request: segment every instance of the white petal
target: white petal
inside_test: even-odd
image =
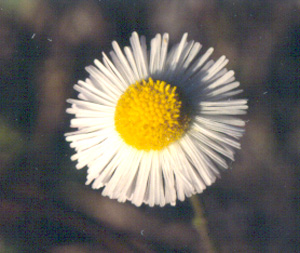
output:
[[[231,138],[229,138],[225,135],[205,128],[205,127],[200,126],[199,124],[193,123],[193,124],[191,127],[191,128],[204,134],[208,137],[225,144],[236,148],[238,149],[240,148],[240,144],[236,141]]]
[[[124,169],[121,168],[117,171],[121,171],[123,173],[114,173],[114,174],[111,180],[113,181],[116,178],[117,183],[116,183],[114,191],[115,196],[122,202],[125,202],[126,200],[131,198],[135,191],[135,182],[137,174],[137,172],[139,168],[140,161],[142,157],[142,153],[135,149],[130,147],[130,153],[122,163],[124,163]]]
[[[110,135],[114,132],[112,129],[108,128],[109,129],[104,129],[88,132],[81,130],[74,132],[66,134],[66,140],[70,142],[75,142],[75,143],[80,140],[83,140],[92,138],[96,137],[97,138],[103,138]]]
[[[71,119],[71,127],[76,128],[81,128],[87,126],[98,126],[99,128],[103,128],[114,127],[114,122],[109,120],[104,120],[101,118],[73,118],[75,119]]]
[[[115,171],[124,160],[125,154],[127,154],[126,152],[127,146],[123,143],[122,143],[117,153],[102,171],[100,171],[98,176],[93,183],[94,187],[98,189],[99,188],[105,185],[107,185],[110,180],[112,176]]]
[[[222,123],[212,121],[196,116],[195,118],[196,122],[197,122],[205,127],[214,131],[226,134],[233,137],[237,138],[241,137],[244,132],[244,129],[237,127],[232,126]]]
[[[219,106],[217,107],[230,106],[236,106],[245,105],[247,102],[247,100],[243,99],[238,99],[234,100],[220,101],[201,101],[200,104],[201,106],[212,107]]]
[[[216,96],[220,94],[225,93],[234,89],[238,87],[239,87],[240,83],[238,82],[232,82],[234,83],[227,84],[224,86],[211,92],[207,94],[207,97],[211,97]]]
[[[239,89],[237,90],[236,90],[228,92],[222,93],[218,95],[215,95],[215,97],[211,97],[210,99],[215,101],[218,100],[223,100],[229,98],[231,98],[243,92],[243,90]],[[239,113],[236,115],[243,114],[245,114],[245,110],[244,113],[242,112],[243,113]]]
[[[228,83],[229,79],[230,81],[231,79],[234,75],[234,71],[230,70],[232,71],[225,72],[227,73],[219,77],[220,78],[216,80],[207,87],[209,89],[214,89],[219,86],[224,84]]]
[[[164,201],[162,178],[161,163],[160,158],[157,151],[154,151],[152,157],[152,164],[149,176],[149,198],[148,200],[149,206],[159,205],[163,206],[165,204]]]
[[[145,56],[142,49],[138,35],[135,31],[131,36],[130,41],[132,48],[134,57],[140,78],[145,79],[148,75],[146,64],[147,59],[144,58]]]
[[[82,80],[80,83],[79,81],[79,85],[74,85],[74,89],[81,93],[86,95],[89,96],[89,95],[92,96],[91,101],[92,102],[96,101],[101,104],[114,107],[116,103],[116,101],[106,94],[92,87],[86,86],[82,86],[85,84]]]
[[[177,169],[173,167],[172,157],[170,153],[168,148],[167,148],[162,151],[162,169],[165,185],[164,189],[165,193],[165,199],[166,203],[170,203],[171,205],[175,205],[176,203],[176,193],[175,186],[174,169]]]
[[[110,138],[111,139],[106,139],[102,144],[101,148],[99,151],[99,155],[97,159],[93,160],[90,161],[88,165],[89,169],[88,170],[87,180],[86,185],[90,184],[93,180],[97,178],[101,172],[109,163],[117,153],[120,149],[120,147],[122,143],[116,139]],[[99,186],[95,185],[92,185],[93,188],[97,188]]]
[[[114,135],[115,134],[110,134],[106,135],[103,133],[102,133],[97,136],[93,138],[87,138],[76,141],[74,141],[69,145],[77,151],[78,157],[76,157],[76,155],[72,158],[80,160],[80,155],[84,155],[88,153],[88,152],[92,152],[95,149],[97,149],[100,156],[101,152],[98,150],[100,149],[102,150],[104,145],[105,145],[111,141],[111,139]],[[107,140],[108,138],[108,142]]]
[[[136,206],[140,206],[144,201],[145,203],[146,196],[146,192],[148,180],[152,164],[152,158],[153,152],[147,152],[141,151],[143,156],[140,165],[137,177],[135,193],[133,194],[132,201]]]
[[[217,122],[223,123],[235,126],[244,127],[245,125],[245,121],[235,117],[230,116],[216,115],[201,115],[201,117],[212,121]]]
[[[123,93],[124,89],[123,87],[115,76],[111,74],[109,70],[101,63],[97,60],[94,60],[95,64],[99,69],[93,66],[90,66],[86,67],[86,71],[89,72],[90,76],[89,78],[94,85],[100,88],[105,90],[108,94],[116,99],[118,99],[121,94]]]
[[[215,62],[213,66],[208,69],[205,76],[203,77],[201,81],[204,82],[208,81],[210,79],[223,68],[227,65],[228,61],[225,56],[222,56]]]
[[[91,102],[79,100],[73,99],[67,99],[67,102],[73,104],[77,105],[79,107],[86,109],[96,110],[103,111],[101,110],[110,111],[114,111],[115,109],[109,106],[102,105],[93,103]]]
[[[131,147],[123,145],[122,152],[122,159],[113,175],[107,183],[103,192],[103,195],[108,196],[112,198],[117,199],[124,201],[127,199],[126,195],[126,191],[123,190],[129,188],[136,174],[136,171],[138,167],[139,161],[140,163],[141,154]]]
[[[160,61],[161,45],[161,35],[159,34],[157,34],[154,39],[151,40],[151,47],[150,56],[149,69],[149,73],[154,79],[156,73],[159,68]]]
[[[73,139],[74,138],[76,137],[74,136],[78,136],[82,134],[83,138],[84,138],[85,135],[83,134],[91,133],[95,132],[100,130],[101,132],[103,131],[114,132],[114,129],[101,129],[97,126],[91,126],[93,127],[87,126],[86,127],[79,129],[79,130],[67,133],[65,133],[66,139],[68,141],[72,141],[70,140],[69,139],[71,135]]]
[[[142,76],[140,76],[139,72],[137,68],[137,67],[132,51],[129,47],[125,47],[124,50],[125,53],[128,61],[129,62],[134,74],[135,78],[136,81],[140,81],[142,80]]]
[[[145,36],[141,36],[140,38],[140,42],[143,55],[144,61],[146,72],[146,76],[149,76],[149,68],[148,63],[147,48],[146,40]]]
[[[186,82],[187,80],[191,78],[191,76],[198,72],[201,69],[203,65],[207,60],[213,52],[214,50],[213,48],[209,48],[204,55],[201,56],[187,71],[182,80],[182,82]]]
[[[189,196],[193,193],[195,193],[195,189],[193,185],[191,184],[192,180],[190,177],[190,173],[187,173],[187,167],[188,161],[185,156],[184,151],[181,147],[176,141],[175,143],[174,143],[168,147],[169,150],[172,155],[174,162],[173,166],[175,167],[174,172],[176,185],[176,189],[178,197],[179,200],[184,201],[185,197],[185,195]]]
[[[187,135],[185,135],[180,141],[180,145],[182,145],[183,149],[185,152],[185,154],[193,165],[197,168],[200,175],[206,185],[210,185],[214,182],[216,177],[208,167],[201,156],[201,154],[200,149],[197,148],[192,141],[192,139]]]
[[[167,57],[167,53],[169,41],[169,34],[167,33],[166,32],[163,36],[162,40],[161,53],[160,59],[159,70],[161,71],[163,70],[165,66],[165,62]]]
[[[110,76],[115,78],[112,79],[112,81],[118,84],[120,84],[119,86],[122,91],[125,91],[131,83],[126,82],[123,77],[120,73],[116,68],[114,65],[109,59],[105,53],[102,53],[103,57],[103,61],[105,65],[110,71],[112,75]]]
[[[81,109],[74,107],[76,108],[72,107],[74,108],[69,108],[65,111],[70,114],[74,114],[76,117],[81,118],[86,118],[84,117],[93,118],[108,118],[108,117],[112,118],[114,117],[114,113],[110,112],[92,111],[94,110]]]
[[[180,75],[178,75],[180,81],[181,81],[181,77],[180,76],[184,77],[184,74],[183,74],[190,65],[193,60],[194,60],[196,56],[199,52],[201,50],[202,46],[200,43],[196,42],[197,43],[192,43],[192,47],[188,53],[187,57],[184,62],[180,71],[180,74]]]
[[[115,58],[119,60],[117,68],[118,66],[119,68],[117,69],[122,69],[123,75],[125,75],[131,84],[136,82],[136,78],[133,71],[130,66],[126,58],[122,52],[122,51],[119,46],[117,42],[114,41],[112,44],[113,48],[115,52]]]
[[[228,157],[229,159],[234,160],[234,153],[232,149],[231,149],[219,142],[217,142],[207,137],[201,133],[199,132],[194,131],[190,131],[189,134],[202,143],[213,149],[224,156]]]
[[[167,63],[168,69],[166,69],[166,73],[164,75],[166,79],[169,79],[170,74],[176,70],[176,69],[180,64],[180,60],[182,56],[184,48],[185,47],[188,34],[186,33],[185,33],[182,38],[179,44],[177,45],[173,55],[169,57],[168,61],[167,59],[168,65]],[[183,56],[182,62],[185,58]]]

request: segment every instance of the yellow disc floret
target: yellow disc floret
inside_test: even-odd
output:
[[[177,87],[158,80],[154,82],[150,77],[148,83],[144,80],[131,85],[128,88],[119,99],[116,107],[115,116],[115,126],[117,131],[125,142],[139,150],[143,150],[147,151],[152,150],[160,150],[177,140],[184,134],[188,126],[189,118],[183,109],[182,101],[180,100],[179,93],[176,91]]]

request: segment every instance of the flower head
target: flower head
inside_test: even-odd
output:
[[[103,62],[95,60],[95,65],[86,68],[90,75],[85,81],[80,81],[73,88],[79,92],[78,99],[67,99],[72,105],[66,112],[76,115],[70,125],[78,130],[66,134],[66,139],[77,152],[70,158],[77,161],[77,169],[88,167],[87,184],[91,183],[94,190],[104,187],[102,195],[124,202],[128,200],[138,206],[144,203],[151,206],[168,204],[175,205],[177,199],[182,201],[193,194],[200,193],[215,181],[220,169],[228,168],[227,160],[234,160],[234,150],[241,147],[238,141],[244,131],[244,121],[234,116],[245,114],[247,109],[247,100],[232,98],[240,93],[239,82],[235,81],[234,72],[225,68],[228,61],[224,55],[216,61],[208,60],[214,49],[209,49],[202,55],[198,55],[202,44],[192,41],[187,41],[187,34],[184,34],[180,42],[168,51],[169,34],[157,35],[151,41],[150,49],[148,52],[145,38],[134,32],[130,39],[131,47],[125,47],[123,52],[116,41],[112,43],[113,49],[110,53],[111,61],[103,52]]]

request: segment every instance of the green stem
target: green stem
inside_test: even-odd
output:
[[[208,234],[207,222],[203,214],[201,203],[200,204],[199,198],[197,195],[193,195],[190,199],[194,212],[193,224],[197,230],[200,236],[201,240],[201,242],[205,245],[203,245],[206,250],[205,252],[212,253],[216,252],[215,251],[211,241]]]

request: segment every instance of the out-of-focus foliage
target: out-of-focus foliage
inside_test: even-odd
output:
[[[0,167],[4,170],[9,162],[13,159],[14,159],[20,155],[20,152],[22,152],[24,148],[24,139],[23,141],[24,136],[18,131],[7,124],[7,123],[4,118],[0,119],[0,141],[1,139],[0,146]]]
[[[61,0],[0,0],[0,163],[1,167],[0,250],[39,252],[46,250],[52,252],[137,252],[166,251],[170,250],[205,251],[203,240],[192,226],[193,210],[188,200],[174,207],[154,208],[143,207],[137,208],[129,204],[122,204],[102,197],[99,191],[93,191],[84,186],[86,171],[77,171],[69,158],[72,152],[64,141],[63,134],[69,130],[69,119],[65,112],[67,106],[65,99],[76,95],[71,86],[79,80],[87,77],[83,67],[92,63],[94,58],[101,58],[101,51],[109,52],[111,41],[116,40],[123,46],[127,45],[130,34],[134,30],[150,38],[158,32],[170,32],[171,43],[177,42],[184,32],[189,32],[189,38],[201,42],[205,50],[212,45],[215,49],[214,59],[224,54],[230,59],[228,68],[234,69],[250,105],[246,133],[242,141],[242,149],[237,154],[232,170],[222,173],[222,179],[198,196],[204,208],[210,237],[217,251],[224,252],[299,252],[299,208],[300,102],[299,74],[300,64],[300,1],[249,1],[223,1],[173,0],[153,1]]]

